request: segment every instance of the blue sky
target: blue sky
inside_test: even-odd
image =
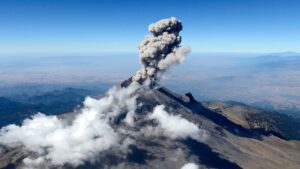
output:
[[[147,33],[147,28],[149,24],[159,19],[174,16],[182,20],[185,28],[182,32],[183,43],[191,46],[193,52],[241,52],[262,53],[291,51],[300,52],[300,1],[282,0],[184,0],[180,1],[172,0],[113,0],[107,1],[77,0],[0,0],[0,55],[11,54],[78,54],[114,52],[137,52],[137,45]]]

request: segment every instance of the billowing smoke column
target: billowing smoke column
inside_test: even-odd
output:
[[[140,60],[144,67],[138,71],[132,78],[132,80],[137,82],[142,83],[148,79],[149,79],[151,83],[155,83],[155,82],[161,75],[165,71],[171,66],[175,64],[183,63],[186,55],[190,52],[190,48],[187,46],[181,47],[180,45],[181,41],[181,37],[179,33],[182,29],[182,22],[174,17],[170,17],[172,18],[163,19],[155,23],[149,25],[149,30],[152,34],[145,37],[145,39],[140,43],[139,48],[140,56]]]

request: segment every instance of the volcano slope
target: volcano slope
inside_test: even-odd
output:
[[[201,168],[225,168],[223,169],[247,168],[251,169],[258,168],[300,168],[300,141],[284,138],[281,133],[275,130],[271,131],[263,126],[251,126],[249,121],[245,118],[249,113],[249,108],[241,105],[235,105],[229,112],[228,105],[223,103],[203,104],[195,100],[191,94],[181,95],[175,93],[163,87],[157,87],[157,88],[139,93],[137,102],[140,106],[137,108],[134,119],[135,126],[126,126],[123,122],[127,114],[120,114],[111,124],[114,129],[121,128],[127,130],[127,134],[134,140],[134,144],[129,145],[127,151],[121,153],[117,150],[113,148],[99,153],[94,161],[90,162],[87,160],[84,164],[74,167],[67,164],[59,166],[53,166],[48,168],[150,168],[162,168],[179,169],[187,163],[195,163]],[[145,126],[155,126],[157,122],[153,121],[145,120],[154,110],[157,105],[164,105],[166,111],[174,115],[179,115],[183,118],[199,126],[204,132],[200,141],[191,137],[174,138],[163,135],[152,135],[145,130]],[[24,167],[23,159],[29,154],[20,146],[16,148],[3,150],[0,159],[0,165],[3,169]],[[67,114],[59,118],[67,118],[72,119],[75,114]],[[251,109],[252,113],[258,113],[258,110]],[[241,117],[234,115],[238,113]]]

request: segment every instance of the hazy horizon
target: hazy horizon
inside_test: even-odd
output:
[[[195,97],[201,101],[214,100],[228,101],[229,100],[241,102],[249,104],[261,103],[270,103],[282,106],[296,106],[300,111],[300,105],[298,101],[300,96],[300,83],[299,79],[300,71],[297,66],[300,62],[300,54],[294,53],[284,53],[257,55],[255,54],[248,55],[211,53],[210,54],[204,53],[200,54],[190,53],[184,64],[176,66],[166,73],[163,79],[160,83],[173,90],[182,94],[188,92],[192,92]],[[0,65],[0,87],[6,91],[21,91],[23,85],[28,93],[27,86],[36,86],[35,90],[46,88],[61,89],[69,87],[82,88],[92,88],[99,85],[99,87],[103,84],[110,86],[119,84],[134,74],[141,67],[137,53],[125,54],[107,54],[86,56],[44,57],[14,57],[3,59]],[[5,92],[0,92],[0,94],[4,95]]]

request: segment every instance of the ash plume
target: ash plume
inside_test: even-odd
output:
[[[155,23],[149,25],[149,30],[152,34],[145,37],[143,41],[140,43],[139,48],[140,61],[143,66],[132,78],[132,80],[141,83],[145,82],[148,79],[151,83],[155,83],[156,80],[160,78],[161,74],[167,70],[167,69],[173,65],[183,63],[186,56],[190,51],[190,48],[187,46],[183,46],[185,47],[180,46],[181,41],[181,37],[179,33],[182,29],[182,22],[174,17],[170,17],[172,18],[163,19]]]

